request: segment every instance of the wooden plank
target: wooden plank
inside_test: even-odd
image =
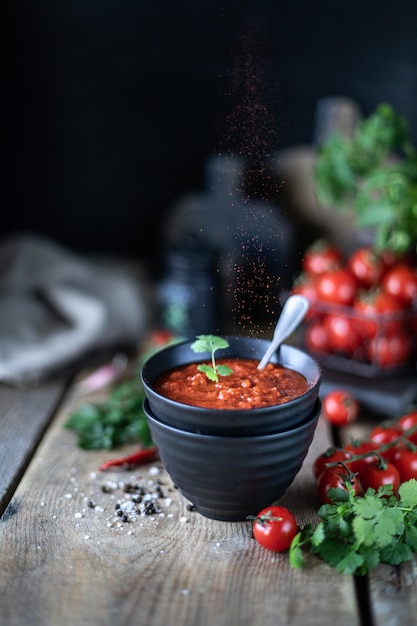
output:
[[[370,577],[370,597],[374,618],[373,622],[375,626],[396,626],[400,624],[404,626],[414,626],[417,622],[417,560],[415,556],[410,563],[402,564],[399,568],[380,564]]]
[[[57,407],[68,384],[68,377],[64,379],[51,381],[23,390],[4,385],[0,386],[0,515],[2,514],[16,486]]]
[[[415,626],[417,618],[417,555],[414,555],[411,562],[405,563],[398,567],[380,564],[368,574],[369,606],[373,626],[396,626],[400,624],[404,626]],[[340,430],[341,441],[342,445],[350,440],[358,439],[367,437],[378,422],[377,418],[367,419],[365,415],[358,422]]]
[[[98,464],[109,458],[109,453],[80,451],[76,447],[73,434],[61,427],[77,398],[71,393],[38,449],[0,524],[0,622],[13,626],[40,626],[111,623],[124,625],[168,626],[179,623],[183,626],[245,626],[282,624],[320,626],[337,620],[345,626],[355,626],[360,623],[355,600],[354,586],[351,577],[335,576],[332,569],[314,557],[303,570],[291,570],[286,553],[277,555],[261,548],[251,536],[251,522],[231,523],[210,520],[186,508],[187,504],[158,463],[133,473],[123,470],[97,473]],[[293,510],[300,524],[314,520],[318,502],[311,470],[312,460],[328,445],[326,425],[320,422],[314,441],[299,476],[281,500]],[[141,516],[124,523],[115,510],[116,501],[126,499],[118,481],[141,483],[149,492],[158,480],[164,496],[157,500],[162,514]]]

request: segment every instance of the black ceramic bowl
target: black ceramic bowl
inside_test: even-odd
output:
[[[148,401],[144,401],[144,410],[147,417],[153,441],[157,447],[163,464],[177,488],[195,506],[197,511],[207,517],[224,521],[244,521],[248,515],[255,515],[281,497],[292,482],[300,469],[314,435],[321,408],[321,400],[317,399],[309,416],[297,426],[274,434],[251,436],[216,436],[194,433],[171,426],[159,420],[151,411]]]
[[[196,354],[191,348],[193,341],[187,341],[162,349],[147,360],[142,370],[142,381],[151,412],[160,420],[175,427],[197,433],[222,436],[272,434],[301,423],[312,414],[319,391],[321,380],[321,370],[316,360],[301,350],[288,345],[282,345],[277,354],[271,359],[304,375],[308,383],[308,391],[297,398],[283,404],[255,409],[229,410],[203,408],[180,403],[166,398],[155,391],[153,385],[158,377],[166,371],[181,365],[208,360],[209,353]],[[269,340],[247,337],[231,336],[226,338],[229,343],[228,348],[217,353],[220,357],[240,357],[260,360],[270,344]]]

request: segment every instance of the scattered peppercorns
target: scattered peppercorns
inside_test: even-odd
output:
[[[110,477],[102,484],[97,484],[97,478],[102,474],[91,474],[90,478],[95,482],[94,486],[80,485],[75,477],[76,469],[72,469],[70,481],[75,493],[64,496],[68,501],[72,501],[72,496],[77,497],[78,503],[83,502],[83,507],[79,509],[75,515],[78,526],[82,527],[81,519],[90,517],[93,512],[99,520],[104,515],[107,528],[113,528],[120,531],[125,527],[129,527],[126,534],[132,534],[135,522],[142,526],[146,518],[158,524],[160,519],[166,517],[173,518],[177,509],[169,509],[176,504],[176,498],[171,497],[176,488],[166,476],[160,476],[161,468],[156,464],[140,474],[127,474],[127,470],[119,471],[117,478]],[[194,505],[188,504],[187,511],[196,510]]]

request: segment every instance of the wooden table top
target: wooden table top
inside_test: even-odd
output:
[[[417,623],[417,559],[398,567],[380,565],[367,576],[358,579],[338,573],[313,555],[301,571],[290,568],[287,554],[275,554],[260,547],[251,537],[251,522],[230,523],[208,519],[187,508],[188,503],[175,488],[159,462],[131,471],[120,469],[99,473],[98,466],[115,453],[83,451],[77,447],[74,433],[62,427],[71,410],[85,400],[80,383],[70,384],[63,379],[44,383],[27,390],[0,387],[0,624],[6,626],[105,625],[138,626],[255,626],[289,625],[318,626],[334,623],[342,625],[409,625]],[[309,521],[316,522],[319,503],[311,468],[313,459],[328,447],[332,438],[327,425],[321,417],[315,437],[301,471],[279,503],[291,509],[301,527]],[[131,483],[139,484],[150,493],[159,488],[158,511],[123,523],[114,504],[125,497]],[[345,435],[363,431],[370,425],[362,420]],[[116,454],[132,452],[131,445]]]

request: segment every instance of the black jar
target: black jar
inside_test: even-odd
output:
[[[193,339],[199,334],[215,334],[220,332],[220,291],[219,272],[216,262],[216,254],[212,250],[205,248],[191,247],[189,248],[170,248],[165,252],[163,262],[163,272],[157,288],[157,296],[161,326],[186,339]]]

